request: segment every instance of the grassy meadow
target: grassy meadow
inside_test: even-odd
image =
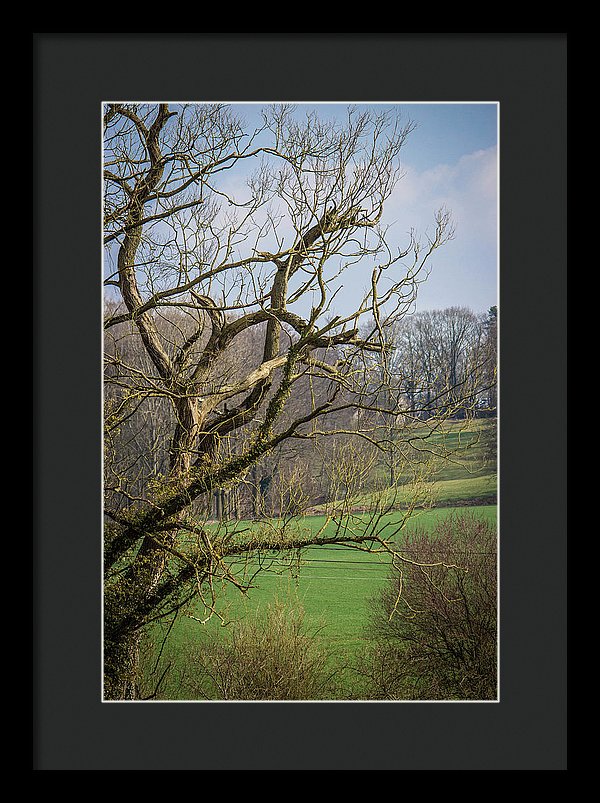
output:
[[[350,667],[365,645],[365,626],[368,622],[371,600],[380,592],[389,576],[390,559],[386,554],[374,554],[342,546],[310,547],[286,562],[281,557],[263,555],[260,568],[257,560],[244,565],[247,577],[261,569],[254,579],[250,590],[244,594],[228,583],[218,590],[215,614],[206,623],[207,610],[199,603],[178,618],[173,626],[162,624],[153,632],[154,651],[161,644],[162,652],[153,675],[155,681],[170,663],[171,667],[161,687],[161,696],[165,699],[188,699],[185,689],[185,676],[194,671],[185,657],[191,647],[201,646],[203,639],[226,632],[226,624],[264,613],[275,600],[283,601],[293,609],[304,611],[306,630],[322,640],[334,658],[341,681],[349,686],[357,686]],[[411,531],[418,527],[430,530],[439,518],[467,511],[495,523],[497,511],[496,505],[444,508],[419,511],[400,529],[402,518],[391,513],[381,518],[380,526],[398,532],[396,541],[409,541]],[[315,516],[304,519],[303,524],[317,529],[323,527],[324,517]]]
[[[322,642],[331,654],[332,668],[353,695],[360,697],[360,680],[351,669],[365,644],[365,628],[369,620],[371,600],[382,590],[390,573],[390,556],[386,553],[371,553],[350,547],[337,545],[307,548],[284,557],[280,554],[265,554],[230,566],[251,582],[249,591],[242,593],[228,582],[215,590],[214,614],[207,620],[207,610],[199,601],[178,616],[174,623],[161,623],[152,630],[147,663],[147,687],[152,690],[167,667],[157,698],[170,700],[191,699],[188,682],[196,670],[190,655],[207,639],[226,637],[227,624],[265,613],[275,600],[284,601],[290,608],[303,611],[306,631]],[[440,459],[428,487],[429,504],[413,510],[409,518],[401,511],[408,498],[401,488],[391,496],[366,494],[357,501],[356,511],[349,517],[350,525],[362,533],[376,521],[377,530],[410,552],[410,535],[417,527],[430,531],[441,517],[468,512],[495,524],[497,515],[495,459],[489,460],[490,422],[477,423],[469,432],[462,424],[450,428],[437,436],[443,448],[452,450],[452,461]],[[331,536],[336,519],[319,514],[301,517],[298,527]],[[380,508],[376,518],[361,509],[366,506]]]
[[[473,421],[447,421],[434,430],[424,425],[411,433],[410,446],[406,453],[410,467],[404,470],[400,469],[397,476],[397,486],[392,492],[388,489],[375,494],[365,494],[362,498],[366,504],[372,504],[377,495],[387,498],[400,508],[407,505],[414,496],[413,478],[420,475],[418,495],[426,506],[442,506],[460,503],[471,504],[495,504],[497,496],[496,421],[488,419],[477,419]],[[385,485],[385,476],[380,468],[380,482]]]

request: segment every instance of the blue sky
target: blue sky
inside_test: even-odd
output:
[[[499,106],[495,103],[398,103],[377,104],[383,107],[398,107],[406,119],[416,124],[401,153],[405,175],[386,205],[384,221],[394,224],[390,232],[400,246],[406,242],[406,233],[412,229],[422,233],[431,228],[435,212],[443,205],[452,211],[456,237],[434,253],[430,266],[431,272],[426,282],[420,286],[416,309],[421,310],[460,306],[470,307],[474,312],[484,312],[497,303],[498,271],[498,127]],[[317,108],[327,118],[344,112],[346,104],[297,104],[299,112],[306,107]],[[235,109],[251,123],[257,120],[263,104],[234,104]],[[348,285],[339,296],[339,302],[362,289]]]

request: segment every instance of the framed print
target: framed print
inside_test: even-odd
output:
[[[35,769],[566,769],[566,613],[565,226],[566,34],[34,34],[36,121],[36,314]],[[542,377],[552,375],[553,402],[541,401]]]

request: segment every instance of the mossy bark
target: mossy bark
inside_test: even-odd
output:
[[[140,699],[139,678],[140,644],[141,634],[138,630],[137,632],[129,633],[116,640],[105,639],[104,650],[104,700],[121,701]]]

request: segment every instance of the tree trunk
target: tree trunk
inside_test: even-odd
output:
[[[260,512],[259,507],[259,497],[260,493],[258,481],[258,471],[256,465],[254,465],[252,471],[252,482],[251,486],[252,496],[252,516],[254,519],[258,519]]]
[[[118,640],[105,639],[104,650],[104,700],[134,700],[139,699],[139,674],[140,646],[141,634],[139,630],[126,635]]]
[[[149,610],[148,603],[160,580],[165,568],[168,553],[152,538],[146,537],[141,544],[134,561],[112,586],[106,588],[104,598],[104,699],[130,700],[139,698],[140,643],[142,631]],[[172,543],[176,535],[174,531],[161,534],[161,541],[166,547]]]
[[[177,422],[174,433],[170,453],[170,473],[175,476],[185,474],[190,469],[194,447],[197,439],[200,421],[199,414],[199,401],[195,398],[184,397],[173,402],[177,418]]]

